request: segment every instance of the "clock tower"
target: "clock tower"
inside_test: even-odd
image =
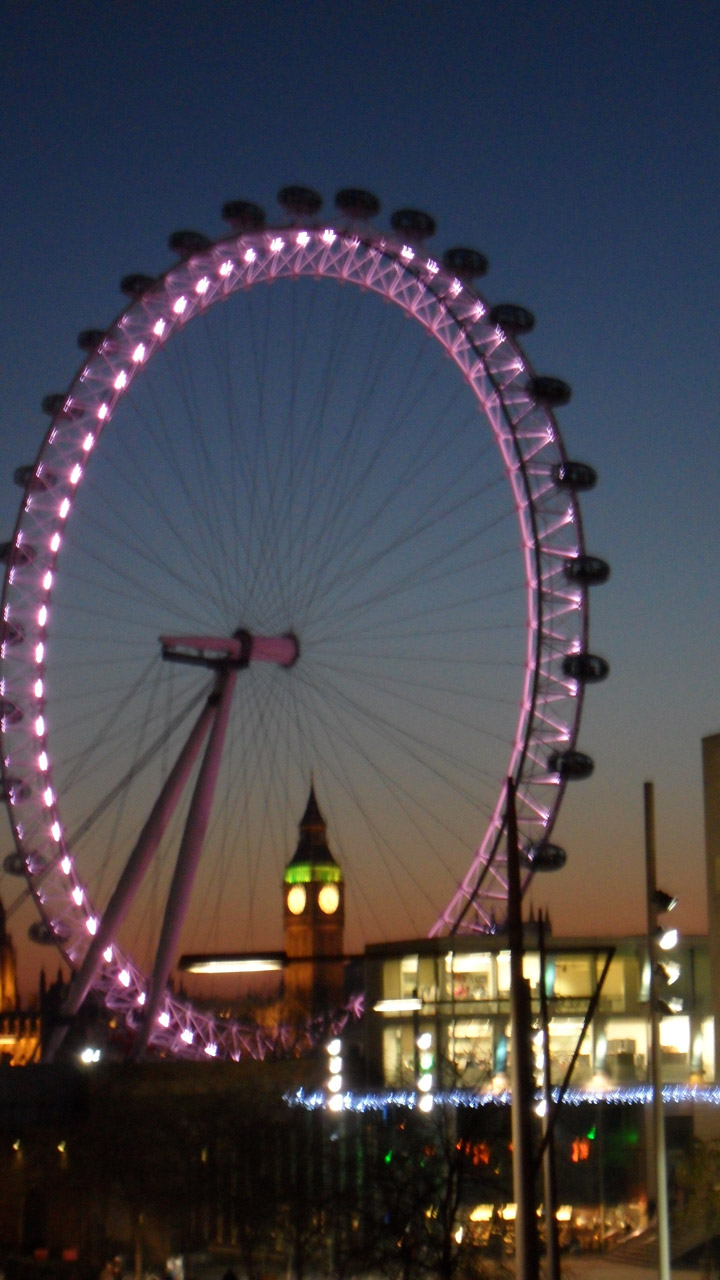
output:
[[[311,1014],[340,1008],[344,1002],[343,936],[344,932],[344,881],[342,873],[328,846],[326,826],[312,784],[305,810],[299,825],[299,840],[296,850],[285,871],[283,888],[285,951],[289,961],[286,971],[285,992],[287,998]]]

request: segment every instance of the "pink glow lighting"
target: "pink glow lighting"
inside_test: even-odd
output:
[[[182,294],[175,302],[172,308],[175,314],[182,315],[185,311],[187,307],[187,299]]]
[[[275,237],[270,243],[270,248],[273,253],[280,252],[284,247],[284,240],[280,237]]]
[[[42,581],[42,585],[44,590],[50,590],[53,580],[52,576],[52,572],[48,570],[43,577]]]
[[[60,865],[64,875],[69,875],[72,867],[71,859],[67,855],[62,858]]]
[[[415,255],[413,250],[409,245],[404,245],[401,250],[401,256],[404,260],[408,262],[412,260]]]
[[[428,259],[427,264],[427,268],[428,272],[432,275],[436,275],[438,273],[439,269],[438,263],[431,259]]]
[[[70,509],[70,501],[68,498],[64,498],[60,506],[59,511],[59,516],[62,520],[66,519]]]
[[[42,642],[40,642],[36,645],[35,652],[35,660],[38,664],[42,663],[44,654],[44,646]]]
[[[137,1004],[143,1007],[146,1002],[146,992],[141,992],[138,996],[137,1000]]]
[[[220,265],[219,270],[219,274],[223,277],[229,276],[232,271],[233,265],[231,261],[227,260]]]
[[[82,468],[80,464],[76,464],[72,471],[70,475],[70,482],[74,487],[78,483],[82,475]]]
[[[36,698],[41,698],[43,695],[43,683],[42,679],[38,678],[35,682],[33,691]]]
[[[114,381],[114,388],[117,390],[123,390],[127,385],[128,380],[126,372],[121,370],[116,377]]]
[[[52,825],[50,829],[51,835],[53,840],[57,843],[60,841],[61,835],[61,828],[59,822],[55,821]]]
[[[43,794],[43,799],[46,807],[52,807],[55,798],[52,789],[48,787],[45,790]]]
[[[118,975],[118,981],[126,988],[130,986],[131,979],[130,974],[127,969],[123,969]]]
[[[159,1024],[165,1028],[168,1028],[170,1025],[170,1015],[164,1011],[159,1015],[157,1020]]]
[[[42,605],[38,611],[37,620],[40,627],[44,627],[46,625],[48,612],[46,606]]]
[[[97,932],[98,922],[95,917],[88,917],[86,921],[86,927],[89,933],[94,936]]]
[[[35,732],[36,736],[40,737],[44,736],[45,730],[45,725],[43,716],[37,716],[35,723]]]
[[[203,277],[195,284],[195,289],[198,294],[203,295],[206,293],[210,285],[210,281],[207,277]]]
[[[103,953],[103,957],[106,962],[109,963],[112,961],[113,955],[112,947],[108,946]]]
[[[132,359],[134,363],[141,363],[145,360],[146,350],[145,344],[140,342],[132,353]]]
[[[300,231],[296,238],[297,244],[302,247],[306,247],[310,242],[310,235],[305,231]]]
[[[162,337],[165,331],[166,323],[163,319],[159,319],[153,327],[153,331],[154,335],[158,337]]]
[[[462,285],[460,281],[454,278],[449,290],[450,294],[453,298],[457,297],[462,290]]]
[[[76,905],[80,906],[82,904],[84,896],[84,891],[82,887],[78,885],[73,890],[71,895],[76,904]]]
[[[50,543],[50,549],[54,554],[58,551],[60,544],[60,535],[56,532],[52,537]]]
[[[40,771],[45,772],[47,771],[49,763],[47,753],[43,750],[39,755],[37,759],[37,764]]]
[[[109,412],[109,406],[104,402],[99,405],[97,412],[97,416],[101,421],[105,420],[108,416]]]
[[[193,1043],[194,1035],[192,1031],[186,1028],[181,1034],[181,1040],[188,1045]]]
[[[244,261],[249,264],[255,261],[257,256],[255,250],[249,247],[244,254]]]
[[[206,1045],[204,1051],[207,1055],[213,1057],[217,1055],[218,1049],[217,1045],[215,1043],[211,1043]]]
[[[332,245],[336,239],[336,234],[333,230],[328,228],[322,234],[322,238],[323,242],[327,245]]]

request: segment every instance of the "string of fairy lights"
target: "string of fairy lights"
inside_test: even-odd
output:
[[[346,1092],[342,1094],[321,1089],[309,1091],[300,1088],[282,1095],[286,1105],[313,1111],[325,1109],[358,1113],[387,1110],[394,1108],[427,1110],[419,1105],[427,1095],[415,1090],[383,1090],[364,1093]],[[576,1107],[590,1105],[606,1104],[615,1106],[651,1104],[653,1096],[652,1086],[648,1084],[603,1089],[567,1090],[561,1098],[559,1089],[553,1090],[553,1100],[565,1106]],[[434,1105],[457,1108],[478,1109],[495,1106],[508,1108],[513,1100],[509,1089],[498,1093],[476,1093],[466,1090],[456,1089],[448,1091],[439,1091],[431,1095]],[[693,1103],[720,1106],[720,1085],[688,1085],[670,1084],[663,1086],[662,1095],[664,1105]]]

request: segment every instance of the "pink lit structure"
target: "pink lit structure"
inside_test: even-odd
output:
[[[516,725],[498,762],[495,797],[466,851],[466,864],[446,902],[438,902],[431,933],[490,931],[504,918],[507,890],[504,844],[504,786],[507,775],[516,782],[519,839],[529,876],[540,867],[563,863],[563,852],[548,843],[566,782],[589,773],[593,762],[576,748],[584,685],[607,674],[607,664],[588,651],[588,587],[607,578],[607,565],[585,552],[577,493],[595,483],[591,467],[568,460],[553,411],[570,397],[566,383],[534,373],[516,338],[532,326],[531,314],[515,305],[489,306],[473,283],[486,267],[482,254],[457,248],[436,259],[425,247],[434,225],[427,215],[405,209],[392,216],[390,232],[376,229],[367,221],[380,207],[367,192],[341,191],[334,216],[323,219],[315,193],[290,187],[282,192],[283,224],[268,228],[257,206],[236,202],[223,210],[233,230],[215,243],[189,231],[172,237],[180,261],[158,278],[130,277],[123,282],[131,301],[109,328],[81,334],[85,360],[66,393],[46,399],[51,423],[35,462],[18,475],[25,489],[14,535],[3,551],[7,567],[2,602],[2,783],[17,846],[6,865],[25,874],[42,917],[44,936],[55,941],[75,973],[67,1014],[74,1013],[92,986],[135,1033],[138,1052],[237,1057],[281,1048],[285,1031],[270,1032],[213,1019],[170,995],[166,989],[210,819],[234,692],[257,662],[275,667],[288,680],[300,681],[312,647],[293,615],[265,635],[246,625],[242,602],[226,635],[200,623],[198,634],[160,635],[161,659],[204,668],[211,678],[199,715],[180,748],[104,907],[97,907],[77,863],[73,824],[64,815],[63,787],[55,785],[54,734],[47,696],[48,663],[53,653],[55,592],[65,570],[64,543],[71,545],[75,508],[124,400],[164,349],[210,309],[282,281],[317,280],[376,295],[398,309],[446,355],[470,394],[479,423],[490,431],[518,527],[525,598],[525,655],[518,673]],[[147,977],[121,944],[117,934],[190,780],[207,739],[187,814],[152,971]],[[451,500],[443,513],[436,498],[436,546],[453,516]],[[380,575],[393,547],[389,538],[369,569]],[[409,733],[403,738],[411,757],[421,753]],[[451,645],[452,619],[437,645]],[[168,612],[159,611],[156,635],[168,624]],[[337,591],[343,565],[333,570],[332,589]],[[346,466],[354,466],[353,442]]]

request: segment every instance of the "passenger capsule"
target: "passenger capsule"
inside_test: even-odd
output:
[[[209,248],[212,242],[207,236],[200,232],[192,230],[183,229],[174,232],[169,236],[168,243],[170,249],[184,259],[188,259],[196,254]]]
[[[336,208],[345,216],[353,220],[362,221],[371,219],[377,216],[381,207],[379,199],[372,193],[363,189],[345,188],[337,192],[335,199]]]
[[[222,218],[226,221],[236,230],[240,232],[251,232],[264,230],[266,222],[265,210],[255,203],[242,200],[233,200],[225,203],[222,209]]]
[[[609,675],[609,664],[603,657],[587,652],[565,655],[562,665],[563,675],[576,680],[581,683],[594,683],[602,681]]]
[[[0,783],[0,801],[13,804],[25,802],[31,797],[31,789],[29,785],[25,783],[19,778],[9,777]]]
[[[393,230],[413,240],[421,241],[434,235],[436,231],[436,223],[434,218],[426,212],[412,209],[401,209],[396,211],[391,215],[390,222]]]
[[[489,312],[490,322],[511,334],[522,334],[529,333],[535,326],[535,316],[530,310],[518,304],[510,303],[501,303],[495,305]]]
[[[558,487],[573,491],[586,491],[594,488],[597,482],[597,473],[593,467],[583,462],[567,460],[558,464],[553,469],[553,478]]]
[[[311,217],[318,213],[322,206],[322,196],[312,189],[302,186],[291,185],[282,188],[278,194],[278,202],[286,212],[295,217]]]
[[[140,273],[131,273],[122,277],[120,284],[121,291],[127,296],[134,299],[139,297],[143,294],[155,284],[155,279],[148,275]]]
[[[552,872],[562,869],[567,861],[567,852],[561,847],[550,842],[532,846],[523,854],[523,860],[533,871],[544,872]]]
[[[565,575],[571,582],[583,585],[600,585],[606,582],[610,576],[610,566],[603,558],[584,554],[567,561],[565,565]]]
[[[442,260],[445,268],[463,280],[470,280],[483,276],[487,273],[489,265],[487,257],[479,251],[472,248],[460,247],[453,247],[444,252]]]
[[[58,480],[57,474],[46,468],[36,472],[33,463],[20,467],[15,470],[13,477],[15,484],[24,489],[29,489],[34,492],[42,492],[50,490],[57,484]]]
[[[44,946],[57,944],[67,940],[68,934],[67,929],[59,922],[55,922],[52,927],[47,924],[43,921],[35,921],[29,926],[28,935],[31,941]]]
[[[83,329],[78,335],[77,342],[78,347],[83,351],[88,352],[95,350],[100,346],[105,338],[105,330],[93,328]]]
[[[23,712],[16,704],[6,699],[0,699],[0,720],[5,725],[11,726],[16,725],[23,720]]]
[[[0,630],[0,643],[2,646],[13,647],[24,642],[25,634],[23,628],[6,620]],[[12,548],[12,543],[0,544],[0,561],[7,562],[8,554],[3,554],[4,548]]]
[[[52,417],[59,413],[63,409],[67,396],[63,393],[49,393],[42,398],[41,405],[42,412]]]
[[[49,393],[41,400],[41,410],[51,418],[60,415],[69,419],[77,418],[82,416],[83,410],[68,399],[67,393]]]
[[[594,762],[589,755],[573,749],[553,752],[548,759],[548,767],[550,772],[559,774],[563,780],[582,780],[590,777],[594,770]]]
[[[568,404],[572,396],[572,391],[570,385],[561,379],[553,376],[537,375],[530,379],[527,389],[537,401],[551,407],[561,407]]]
[[[36,558],[36,549],[30,544],[24,542],[17,546],[13,541],[0,542],[0,562],[8,564],[12,562],[15,567],[23,567],[32,564]],[[5,631],[2,638],[5,639]]]

